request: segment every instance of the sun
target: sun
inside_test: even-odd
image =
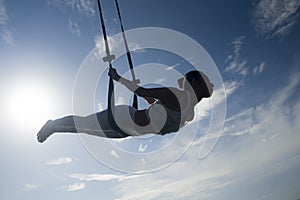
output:
[[[39,84],[26,83],[24,84],[15,86],[11,91],[7,98],[7,108],[6,106],[8,116],[10,120],[15,122],[19,128],[26,129],[31,128],[35,128],[41,125],[44,121],[48,119],[52,109],[54,108],[51,105],[51,98],[49,94],[49,90]]]

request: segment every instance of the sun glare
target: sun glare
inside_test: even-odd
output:
[[[49,93],[45,88],[41,87],[31,84],[24,84],[13,89],[8,97],[7,101],[7,111],[10,119],[16,122],[20,128],[36,128],[36,126],[40,126],[44,121],[48,119],[51,112],[51,101]]]

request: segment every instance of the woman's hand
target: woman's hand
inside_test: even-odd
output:
[[[109,71],[108,75],[114,80],[118,81],[121,77],[117,72],[115,68],[110,68]]]

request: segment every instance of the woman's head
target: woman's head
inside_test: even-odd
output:
[[[188,90],[193,90],[199,99],[202,98],[204,98],[211,97],[213,90],[214,85],[210,82],[209,78],[202,72],[200,71],[194,70],[185,74],[183,78],[178,79],[178,81],[179,87],[185,90],[190,91]]]

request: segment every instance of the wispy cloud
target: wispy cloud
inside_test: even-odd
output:
[[[214,151],[208,158],[199,161],[195,160],[194,153],[192,149],[186,153],[185,159],[181,159],[168,168],[146,176],[136,177],[132,179],[124,181],[117,179],[119,183],[115,189],[120,196],[119,200],[136,199],[218,199],[226,198],[233,199],[264,199],[261,197],[268,195],[271,197],[267,199],[281,199],[282,196],[289,195],[290,190],[290,186],[300,184],[300,182],[296,179],[287,183],[269,185],[277,177],[281,177],[286,174],[299,173],[300,157],[300,152],[298,145],[300,141],[300,137],[297,133],[300,127],[300,104],[297,100],[292,106],[290,110],[286,103],[292,95],[295,88],[299,86],[300,78],[299,74],[292,78],[289,84],[278,91],[274,94],[274,98],[270,99],[269,103],[252,107],[229,118],[227,121],[225,133],[228,139],[223,141],[223,146]],[[253,195],[245,198],[245,192]],[[271,186],[272,194],[268,193]],[[230,140],[235,142],[227,143]],[[186,159],[189,157],[193,159]]]
[[[102,102],[101,102],[97,104],[97,112],[101,111],[105,109]]]
[[[0,0],[0,36],[8,45],[15,46],[15,43],[12,32],[10,31],[8,27],[9,21],[9,17],[7,13],[6,8],[4,4],[3,0]]]
[[[47,165],[59,165],[68,164],[72,162],[72,159],[69,157],[61,157],[63,158],[54,159],[56,160],[51,160],[46,162]]]
[[[138,44],[137,43],[129,42],[128,47],[130,51],[136,51],[140,53],[145,52],[142,47]]]
[[[65,9],[66,8],[71,9],[72,12],[74,12],[78,13],[82,15],[91,15],[91,16],[95,15],[94,5],[94,1],[88,0],[72,0],[68,1],[62,0],[48,0],[48,4],[51,5],[53,5],[61,9]]]
[[[205,119],[210,116],[210,113],[213,108],[219,106],[220,104],[225,102],[227,98],[233,94],[237,89],[241,87],[241,83],[240,83],[237,81],[226,81],[225,83],[224,81],[225,94],[223,88],[216,89],[214,90],[212,98],[213,98],[213,103],[212,103],[210,98],[204,99],[203,99],[196,105],[194,110],[195,114],[194,118],[191,122],[191,123],[200,121],[201,120]]]
[[[34,184],[25,184],[22,189],[24,191],[28,191],[33,190],[38,188],[38,186]]]
[[[104,40],[102,35],[97,35],[95,38],[94,43],[95,41],[95,46],[97,49],[97,57],[101,57],[102,60],[102,57],[106,56],[106,50]],[[116,38],[108,36],[107,38],[109,45],[110,51],[112,52],[123,43],[122,42],[120,39],[121,38]],[[123,47],[122,45],[121,47]]]
[[[205,173],[197,173],[198,170],[194,171],[196,166],[194,161],[193,163],[175,163],[172,168],[167,170],[163,172],[159,172],[143,177],[139,177],[135,179],[129,180],[125,182],[120,182],[118,186],[115,188],[121,196],[118,200],[123,200],[152,199],[193,199],[191,200],[205,199],[210,196],[209,191],[217,191],[227,186],[231,181],[224,181],[222,182],[218,180],[218,178],[222,179],[229,173],[228,169],[224,168],[215,169],[214,172],[207,173],[207,169]],[[190,169],[192,166],[193,170],[194,169],[192,173]],[[201,170],[205,170],[201,165]]]
[[[65,188],[65,190],[72,192],[72,191],[76,191],[84,189],[86,186],[84,183],[77,183],[63,187]]]
[[[150,144],[152,143],[152,139],[150,139],[147,143],[143,145],[141,142],[138,149],[139,152],[145,152]]]
[[[261,133],[259,134],[272,132],[274,134],[281,131],[284,132],[285,127],[288,131],[292,126],[289,128],[284,124],[289,124],[288,119],[286,115],[283,114],[286,112],[291,112],[285,104],[292,95],[296,87],[299,83],[300,79],[296,76],[291,79],[291,83],[281,90],[274,94],[274,96],[267,105],[259,105],[255,107],[252,107],[233,116],[226,120],[227,125],[224,130],[224,134],[233,135],[239,135]],[[300,116],[296,115],[296,120],[300,122]]]
[[[239,78],[235,78],[236,85],[241,86],[243,83],[246,77],[250,74],[256,75],[261,74],[264,70],[266,66],[266,62],[261,62],[260,64],[256,66],[252,69],[250,69],[247,65],[248,62],[246,58],[244,58],[240,55],[244,44],[245,36],[239,36],[234,39],[230,44],[232,45],[232,52],[230,53],[229,54],[225,60],[226,67],[224,71],[233,75],[234,75]],[[230,83],[229,86],[231,85]]]
[[[80,0],[80,1],[78,0],[76,5],[78,10],[93,16],[93,14],[94,16],[96,12],[95,12],[93,4],[94,1],[88,0]]]
[[[72,21],[70,18],[68,22],[69,22],[69,28],[74,35],[80,36],[81,35],[81,31],[78,24],[76,23],[78,22]]]
[[[110,181],[115,180],[119,181],[133,179],[137,177],[143,176],[145,175],[127,175],[109,174],[73,174],[69,175],[70,178],[77,179],[81,181]]]
[[[117,151],[111,150],[110,153],[110,155],[114,156],[115,158],[119,159],[121,157],[115,152]]]
[[[253,69],[253,74],[256,75],[262,73],[265,68],[265,62],[261,62],[260,64]]]
[[[278,37],[283,38],[287,36],[291,30],[293,26],[297,23],[299,14],[298,12],[300,5],[300,0],[261,0],[255,3],[253,15],[253,19],[255,26],[257,32],[261,35],[267,39],[269,39],[274,37]]]
[[[153,82],[158,84],[162,84],[167,80],[165,78],[158,78],[153,81]]]
[[[181,63],[177,63],[173,65],[166,68],[165,69],[166,71],[173,70],[177,67],[181,65]]]
[[[6,25],[8,23],[9,19],[8,14],[7,16],[6,8],[4,4],[3,0],[0,0],[0,25]]]
[[[245,36],[239,36],[232,41],[231,44],[233,47],[233,52],[230,54],[228,56],[225,61],[225,62],[227,65],[225,69],[225,72],[228,72],[237,74],[245,76],[249,73],[248,69],[246,68],[247,60],[245,59],[241,59],[240,56],[240,52],[244,43]]]
[[[126,105],[126,101],[124,97],[120,96],[121,97],[118,97],[116,101],[116,105]]]
[[[120,32],[119,34],[112,36],[112,37],[108,35],[107,38],[109,45],[110,50],[112,53],[116,51],[116,49],[119,53],[122,52],[122,53],[126,52],[124,41],[122,36]],[[106,49],[103,36],[102,34],[100,35],[96,35],[95,40],[94,38],[95,47],[96,47],[98,51],[96,56],[102,57],[106,56]],[[146,50],[138,44],[134,42],[131,42],[128,37],[127,40],[129,51],[137,53],[144,53]],[[112,31],[114,32],[118,31],[117,29],[116,31]]]
[[[225,92],[227,97],[234,93],[241,85],[242,84],[237,81],[226,81],[225,83],[224,81],[225,88]]]
[[[1,31],[0,34],[2,38],[7,44],[11,46],[15,46],[15,42],[14,39],[13,34],[10,30],[6,28],[2,28],[2,30],[0,30]]]
[[[267,194],[270,199],[280,200],[282,196],[289,195],[290,188],[300,184],[299,180],[296,178],[287,182],[281,182],[279,181],[275,184],[271,184],[276,178],[288,175],[292,177],[299,173],[300,159],[300,151],[299,149],[300,137],[298,133],[300,129],[300,102],[295,98],[292,104],[286,104],[290,100],[296,88],[300,86],[300,74],[295,74],[290,80],[289,84],[278,90],[268,102],[251,107],[232,116],[227,119],[222,141],[218,145],[218,147],[205,159],[199,160],[194,156],[198,150],[198,145],[192,146],[185,154],[185,155],[171,166],[162,170],[152,173],[140,175],[108,174],[72,174],[68,177],[80,181],[114,181],[117,185],[113,189],[119,197],[118,200],[153,199],[190,199],[194,200],[203,199],[263,199]],[[232,81],[227,83],[231,93],[236,92],[237,82]],[[166,154],[171,154],[181,146],[176,144],[176,149],[171,149]],[[245,197],[245,193],[252,194]],[[269,193],[271,187],[272,193]]]
[[[80,21],[80,17],[85,16],[89,17],[90,16],[94,16],[96,12],[94,9],[94,1],[88,0],[72,0],[68,1],[60,0],[48,0],[48,4],[52,6],[54,6],[58,8],[63,12],[67,12],[69,17],[68,18],[68,28],[70,29],[71,33],[77,36],[81,36],[81,33],[80,24],[77,22]]]

